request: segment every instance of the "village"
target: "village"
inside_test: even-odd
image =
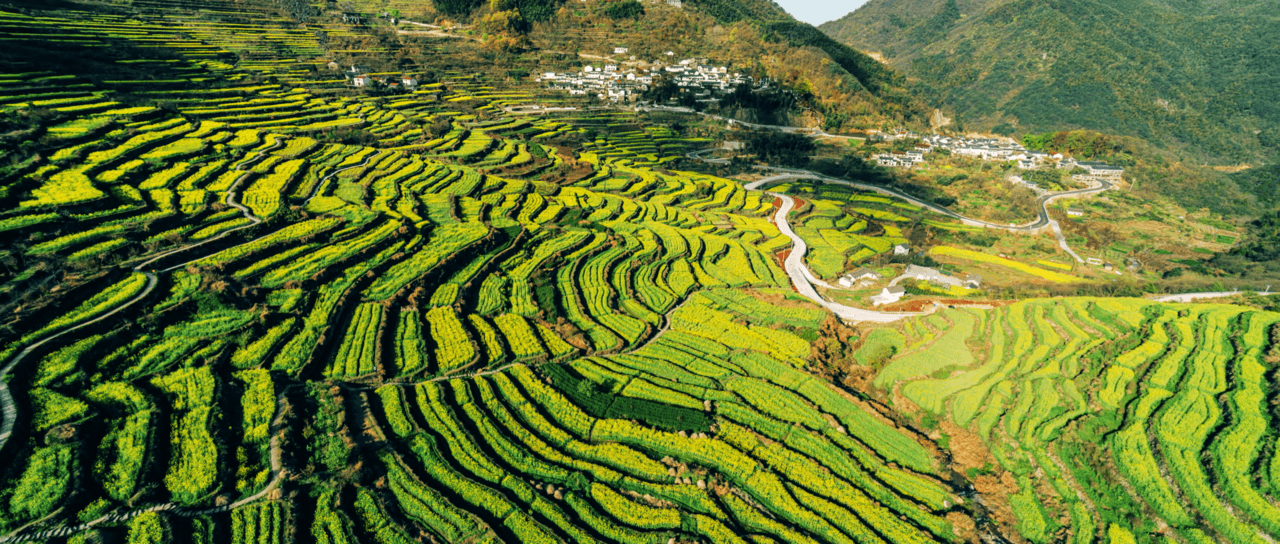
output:
[[[347,85],[358,88],[384,88],[390,91],[398,91],[411,92],[417,90],[418,82],[415,78],[408,76],[388,76],[371,74],[367,67],[352,65],[344,73],[347,80]],[[339,68],[337,64],[331,62],[329,68],[335,70]]]
[[[1102,183],[1120,183],[1124,171],[1123,167],[1115,166],[1099,161],[1079,161],[1057,153],[1048,153],[1029,150],[1010,138],[974,138],[950,137],[936,134],[921,136],[911,132],[898,132],[884,135],[886,140],[910,138],[922,141],[914,150],[877,154],[874,158],[879,166],[895,168],[912,168],[924,163],[926,154],[944,149],[952,155],[971,157],[985,161],[1001,162],[1014,161],[1019,170],[1035,170],[1048,167],[1073,171],[1080,168],[1070,179],[1090,189]],[[1046,191],[1033,182],[1023,180],[1020,176],[1010,176],[1010,181],[1022,184],[1039,193]]]
[[[572,96],[583,96],[616,101],[633,101],[660,79],[666,77],[683,92],[692,92],[698,100],[714,100],[713,91],[728,92],[743,84],[755,86],[754,78],[737,73],[730,73],[727,67],[710,65],[708,59],[691,58],[681,60],[672,64],[636,62],[633,55],[624,67],[611,63],[600,66],[586,65],[577,73],[546,72],[536,80],[545,84],[547,89],[566,91]],[[630,51],[625,47],[618,47],[614,49],[614,55],[625,55]],[[667,51],[666,56],[674,58],[674,52]]]

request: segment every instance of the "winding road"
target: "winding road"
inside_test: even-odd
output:
[[[1103,192],[1114,188],[1113,184],[1104,180],[1098,180],[1100,185],[1083,189],[1042,194],[1037,200],[1037,219],[1024,225],[1004,225],[964,216],[946,208],[910,196],[899,191],[878,186],[854,182],[805,170],[756,165],[756,169],[774,172],[774,176],[744,185],[747,190],[755,190],[771,182],[793,179],[808,179],[844,185],[901,199],[936,213],[958,220],[964,225],[1018,232],[1032,233],[1047,228],[1054,234],[1060,248],[1070,255],[1080,264],[1086,261],[1071,249],[1057,221],[1050,217],[1047,208],[1052,201],[1063,198],[1080,197]],[[664,111],[695,114],[729,123],[730,125],[804,135],[816,138],[854,138],[849,136],[834,135],[817,128],[764,125],[740,121],[681,107],[638,105],[634,110],[642,112],[648,110]],[[688,153],[686,157],[713,164],[724,165],[729,164],[729,160],[704,157],[717,149],[713,148]]]
[[[197,248],[224,238],[235,232],[261,224],[263,220],[238,201],[238,188],[252,173],[246,172],[235,181],[228,190],[225,199],[226,204],[237,209],[250,223],[227,230],[211,238],[157,254],[134,266],[132,270],[146,275],[147,283],[140,293],[108,312],[91,320],[63,330],[25,348],[12,358],[0,371],[0,407],[4,417],[0,424],[0,452],[6,447],[18,415],[15,402],[6,382],[11,371],[29,355],[48,343],[87,327],[102,322],[119,314],[150,295],[158,283],[158,273],[167,273],[204,259],[216,253],[209,254],[157,271],[147,269],[160,259]],[[259,500],[278,487],[284,478],[281,463],[281,450],[277,430],[282,420],[285,391],[277,396],[269,449],[272,480],[262,491],[224,506],[205,509],[187,509],[173,503],[167,503],[123,513],[109,514],[83,524],[3,536],[0,543],[36,540],[68,536],[107,522],[119,522],[150,511],[168,511],[180,516],[189,517],[224,512]],[[243,171],[265,158],[267,153],[283,147],[283,141],[277,138],[275,145],[257,152],[257,156],[238,165],[235,169]],[[373,157],[369,157],[360,164],[332,171],[317,182],[308,202],[325,182],[345,171],[366,166]]]
[[[794,232],[789,223],[788,216],[795,206],[795,198],[779,193],[767,193],[781,199],[782,203],[775,215],[775,221],[780,231],[793,241],[793,248],[784,262],[784,267],[796,290],[802,295],[827,309],[843,319],[856,322],[876,322],[883,323],[896,321],[908,317],[923,315],[928,313],[900,313],[880,312],[850,307],[826,300],[818,293],[813,284],[818,281],[804,263],[804,257],[807,252],[807,244]]]
[[[1099,179],[1098,186],[1083,189],[1042,194],[1037,200],[1037,220],[1023,225],[1002,225],[964,216],[946,208],[885,187],[849,181],[806,170],[757,165],[756,169],[771,172],[775,175],[744,184],[745,190],[756,190],[775,182],[799,179],[813,180],[850,187],[900,199],[930,211],[960,221],[963,225],[1017,232],[1032,233],[1048,228],[1056,237],[1059,247],[1080,263],[1086,262],[1070,248],[1058,222],[1049,216],[1047,207],[1052,201],[1062,198],[1086,196],[1115,188],[1111,183]],[[777,193],[767,193],[783,200],[783,204],[775,216],[775,222],[781,232],[792,240],[794,248],[784,263],[787,272],[798,292],[846,320],[853,321],[889,322],[920,314],[878,312],[845,306],[824,299],[814,288],[815,284],[830,287],[813,275],[803,260],[808,247],[791,227],[787,216],[796,203],[791,197]],[[834,137],[819,129],[751,124],[708,114],[702,115],[753,128],[761,128],[816,137]],[[712,148],[687,153],[688,158],[718,165],[730,164],[728,160],[705,157],[716,149]],[[699,113],[685,108],[658,107],[653,109]]]
[[[1017,232],[1032,233],[1048,228],[1054,234],[1059,246],[1080,263],[1086,262],[1070,248],[1058,222],[1049,216],[1047,207],[1054,200],[1062,198],[1086,196],[1112,189],[1115,185],[1101,180],[1099,186],[1076,190],[1043,194],[1037,200],[1037,220],[1023,225],[1002,225],[964,216],[948,209],[910,196],[895,190],[868,184],[853,182],[807,171],[792,170],[773,167],[757,166],[758,168],[782,173],[743,185],[747,190],[756,190],[769,183],[793,179],[808,179],[843,185],[898,198],[936,213],[958,220],[964,225]],[[688,154],[690,158],[709,161],[722,159],[704,159],[699,153]]]

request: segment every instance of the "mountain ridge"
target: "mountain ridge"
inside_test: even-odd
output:
[[[864,51],[879,52],[890,66],[907,74],[918,94],[938,100],[948,112],[955,112],[968,126],[1008,134],[1082,128],[1140,137],[1171,148],[1184,148],[1228,162],[1274,156],[1280,133],[1280,87],[1271,75],[1280,67],[1280,50],[1266,37],[1280,35],[1280,18],[1274,15],[1276,2],[1230,2],[1215,7],[1196,2],[1138,0],[1104,3],[1091,0],[1011,1],[919,0],[903,3],[873,0],[856,11],[819,27],[834,39]],[[947,17],[948,8],[954,8],[956,17]]]

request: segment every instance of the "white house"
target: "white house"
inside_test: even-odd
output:
[[[879,306],[896,302],[900,300],[905,294],[905,288],[898,286],[893,286],[891,287],[886,287],[878,294],[871,297],[874,306]]]
[[[613,54],[626,54],[629,52],[629,48],[625,47],[615,47],[613,52],[615,53]]]
[[[910,246],[906,244],[898,244],[894,246],[894,255],[908,255],[910,252]]]
[[[1068,216],[1075,217],[1079,217],[1084,215],[1083,210],[1076,208],[1068,208],[1066,212]]]
[[[412,89],[417,87],[418,83],[415,78],[406,77],[402,79],[402,83],[404,87]]]
[[[843,287],[850,288],[857,283],[863,280],[878,280],[881,276],[876,272],[866,268],[859,268],[840,278],[837,282]]]
[[[362,75],[352,78],[352,85],[356,87],[361,87],[369,85],[371,82],[371,78],[367,76]]]

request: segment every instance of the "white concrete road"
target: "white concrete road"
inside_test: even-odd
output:
[[[1188,293],[1158,296],[1149,299],[1157,302],[1180,303],[1189,303],[1196,300],[1221,298],[1235,296],[1247,293],[1247,291],[1232,291],[1230,292],[1210,292]],[[1268,293],[1255,293],[1262,296],[1272,296],[1280,294],[1280,292],[1272,292]]]
[[[784,262],[784,267],[794,287],[800,294],[831,311],[841,318],[852,322],[892,322],[908,317],[926,315],[926,313],[901,313],[879,312],[846,306],[824,299],[817,291],[811,281],[817,281],[804,263],[804,257],[807,251],[807,244],[794,232],[789,223],[788,216],[795,206],[795,200],[790,196],[774,193],[768,193],[782,200],[782,204],[775,215],[775,222],[782,233],[793,241],[793,248]]]

